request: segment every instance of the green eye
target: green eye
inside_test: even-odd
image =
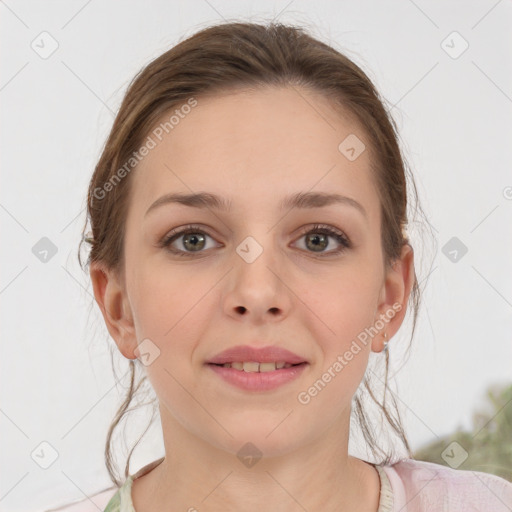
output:
[[[350,240],[344,233],[330,226],[316,224],[304,230],[299,238],[305,238],[305,251],[314,253],[320,256],[338,254],[352,247]],[[189,256],[194,257],[195,254],[200,254],[213,247],[206,247],[208,239],[214,239],[201,226],[190,225],[183,228],[174,230],[165,236],[159,244],[159,246],[165,248],[177,256]],[[339,246],[337,249],[326,251],[330,244],[330,239],[334,239]],[[173,244],[181,239],[182,248],[176,248]]]
[[[351,244],[348,238],[340,231],[330,226],[315,224],[312,228],[308,228],[303,232],[301,236],[306,238],[306,248],[312,250],[310,251],[321,255],[326,254],[337,254],[351,247]],[[327,251],[323,250],[329,246],[329,238],[334,238],[340,246],[338,249]]]
[[[182,229],[174,230],[170,233],[166,235],[159,245],[168,249],[170,252],[179,256],[192,256],[196,253],[204,252],[207,238],[213,238],[201,228],[197,226],[188,226]],[[182,238],[181,244],[184,249],[179,249],[175,247],[172,244]]]

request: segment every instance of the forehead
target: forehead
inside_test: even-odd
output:
[[[175,191],[186,192],[207,191],[232,199],[234,207],[246,204],[248,199],[259,197],[260,207],[263,197],[276,200],[295,192],[317,191],[336,192],[355,198],[364,205],[370,217],[377,214],[377,197],[370,171],[370,151],[366,133],[354,119],[337,111],[327,99],[320,95],[297,87],[275,88],[268,87],[256,90],[240,90],[196,98],[197,105],[178,116],[174,116],[172,124],[168,122],[173,112],[167,113],[159,120],[149,135],[156,144],[138,165],[133,177],[131,205],[143,215],[151,203],[163,194]],[[351,161],[343,152],[348,144],[341,144],[345,141],[361,141],[367,148]]]

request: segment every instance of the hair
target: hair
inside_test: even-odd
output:
[[[359,122],[368,141],[372,174],[381,205],[381,241],[385,266],[389,266],[400,256],[403,246],[410,243],[406,235],[408,198],[405,161],[399,146],[396,125],[368,76],[353,62],[339,51],[309,35],[304,28],[270,22],[266,24],[227,22],[202,29],[159,56],[140,70],[130,83],[94,171],[88,189],[87,215],[78,252],[78,259],[83,269],[80,251],[84,241],[91,245],[87,263],[98,262],[110,270],[120,273],[124,271],[124,236],[130,193],[131,173],[124,173],[119,180],[120,170],[133,156],[162,115],[170,112],[191,98],[219,94],[231,90],[267,87],[299,87],[325,97],[339,112],[343,112]],[[394,396],[387,404],[389,355],[385,350],[385,376],[383,401],[377,398],[366,373],[362,383],[393,433],[401,442],[412,459],[412,455]],[[135,385],[136,367],[140,365],[139,360],[129,360],[130,382],[125,398],[108,429],[105,451],[106,466],[113,482],[118,486],[123,483],[114,473],[112,450],[113,432],[127,412],[145,378],[145,374]],[[379,464],[388,464],[394,455],[381,449],[369,421],[361,397],[355,393],[352,410],[368,445]],[[412,342],[420,303],[420,290],[414,271],[414,280],[409,299],[413,313]],[[124,473],[125,480],[129,475],[130,458],[142,435],[128,455]],[[411,174],[412,191],[417,205],[419,197]],[[92,238],[85,233],[89,221],[92,232]]]

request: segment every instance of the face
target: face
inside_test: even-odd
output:
[[[249,440],[265,454],[281,454],[340,429],[349,417],[351,400],[364,375],[372,345],[372,337],[361,343],[361,334],[397,303],[404,307],[383,328],[390,338],[401,324],[409,288],[402,267],[385,272],[380,241],[380,204],[370,171],[370,156],[365,132],[351,120],[335,113],[326,99],[303,90],[270,88],[197,99],[198,103],[141,162],[133,173],[125,240],[125,270],[119,282],[110,275],[103,300],[118,312],[107,320],[108,328],[126,358],[148,353],[146,372],[159,399],[163,422],[178,427],[213,445],[235,454]],[[234,345],[277,346],[293,352],[307,362],[296,378],[268,391],[247,391],[225,381],[206,361]],[[156,200],[170,193],[190,194],[201,192],[218,196],[229,208],[168,202],[153,206]],[[341,142],[353,133],[368,147],[355,159],[349,160],[338,148]],[[342,195],[351,201],[288,203],[296,194]],[[373,350],[383,348],[380,334],[373,339]],[[308,392],[320,378],[324,384],[315,392]],[[344,358],[356,340],[359,350]],[[144,350],[133,352],[144,339]],[[178,233],[192,224],[189,234]],[[96,280],[95,294],[102,296]]]

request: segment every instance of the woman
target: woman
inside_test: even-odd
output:
[[[347,57],[296,28],[277,24],[227,23],[202,30],[151,62],[130,84],[89,186],[88,218],[92,231],[84,238],[92,245],[88,262],[95,295],[107,327],[121,354],[130,361],[132,379],[129,393],[108,433],[107,463],[113,482],[120,488],[102,493],[97,502],[108,512],[164,510],[257,510],[270,503],[274,511],[337,510],[365,512],[467,510],[512,510],[512,485],[499,477],[413,460],[398,413],[375,397],[367,370],[370,357],[381,357],[388,364],[387,345],[400,328],[410,303],[415,321],[420,301],[412,248],[406,235],[408,199],[404,164],[393,123],[367,75]],[[111,435],[135,396],[135,367],[141,369],[157,395],[166,455],[130,476],[128,459],[123,480],[114,476],[110,452]],[[382,448],[375,420],[367,414],[359,394],[361,382],[382,410],[382,420],[401,441],[407,457],[398,457]],[[348,454],[351,417],[358,421],[375,463]]]

